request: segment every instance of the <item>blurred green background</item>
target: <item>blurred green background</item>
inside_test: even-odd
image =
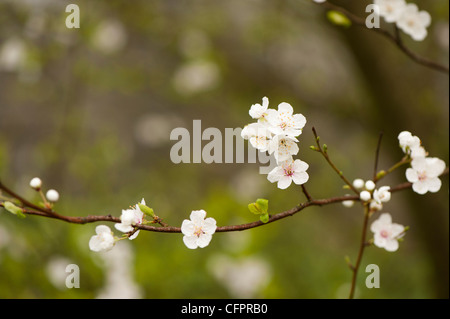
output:
[[[388,168],[402,157],[396,135],[405,129],[420,137],[429,153],[449,163],[448,76],[414,63],[383,37],[359,27],[339,28],[326,21],[324,9],[308,0],[147,1],[76,1],[81,11],[81,29],[67,29],[65,6],[73,1],[0,0],[0,178],[4,184],[33,201],[40,200],[27,184],[36,175],[44,181],[44,189],[56,188],[62,196],[55,209],[64,215],[83,216],[91,214],[120,216],[121,210],[144,199],[169,224],[178,227],[193,209],[205,209],[221,226],[257,220],[246,207],[258,197],[268,198],[272,214],[294,207],[305,199],[299,186],[281,190],[257,172],[260,164],[173,164],[170,160],[170,131],[177,126],[191,130],[193,119],[202,119],[202,127],[237,128],[253,121],[248,115],[249,107],[267,95],[273,108],[283,101],[292,104],[296,113],[304,113],[308,122],[301,136],[298,157],[310,164],[307,188],[315,199],[347,194],[340,180],[317,152],[308,149],[314,143],[311,129],[314,125],[334,160],[348,178],[371,179],[378,133],[384,131],[379,168]],[[120,241],[109,254],[92,253],[87,245],[97,224],[77,225],[31,216],[20,220],[0,208],[0,298],[347,298],[352,277],[343,257],[356,260],[363,215],[359,205],[349,209],[338,204],[309,208],[289,219],[240,233],[216,233],[207,249],[188,250],[183,244],[182,235],[142,232],[134,241]],[[444,177],[440,193],[420,196],[410,190],[396,193],[382,211],[391,213],[395,222],[412,227],[395,254],[375,247],[366,249],[359,275],[357,298],[449,298],[449,252],[448,177]],[[426,41],[418,43],[403,34],[404,43],[413,51],[441,63],[448,64],[448,1],[414,1],[421,9],[429,11],[433,19]],[[366,289],[364,268],[373,262],[381,268],[381,289]],[[65,288],[65,266],[73,263],[80,267],[80,289]],[[336,1],[361,17],[366,15],[365,7],[371,1]],[[406,181],[403,167],[380,183],[393,186]]]

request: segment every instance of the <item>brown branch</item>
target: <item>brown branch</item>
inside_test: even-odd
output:
[[[222,226],[217,228],[215,232],[224,232],[241,231],[262,226],[283,219],[287,217],[292,216],[310,206],[322,206],[342,202],[348,200],[360,201],[359,196],[357,195],[346,195],[344,196],[334,197],[326,199],[310,200],[291,209],[270,216],[269,221],[266,223],[259,221],[236,225]],[[109,215],[90,215],[82,217],[78,216],[66,216],[51,212],[54,214],[48,214],[48,211],[25,200],[19,196],[24,204],[33,209],[25,208],[27,207],[22,208],[24,214],[50,218],[59,220],[75,224],[85,224],[99,222],[103,221],[108,222],[120,223],[121,222],[120,218]],[[169,226],[167,224],[157,222],[157,223],[165,226],[137,225],[131,225],[133,226],[146,231],[170,233],[181,233],[181,228]],[[412,184],[408,182],[394,186],[390,190],[391,193],[411,188]],[[449,175],[449,168],[448,168],[439,176]],[[0,189],[6,191],[7,188],[0,182]],[[8,189],[9,194],[15,198],[16,194]],[[4,207],[4,203],[0,201],[0,207]]]
[[[409,49],[403,42],[400,35],[399,29],[395,25],[394,34],[393,34],[386,30],[381,28],[370,28],[370,29],[366,27],[365,19],[359,17],[345,9],[328,1],[319,4],[331,10],[337,11],[345,15],[353,24],[367,29],[377,33],[383,36],[389,40],[393,43],[406,55],[411,59],[417,63],[421,65],[440,72],[444,73],[449,74],[449,67],[420,56]]]
[[[370,215],[369,208],[367,204],[365,204],[364,209],[364,218],[361,238],[360,245],[358,253],[357,260],[355,264],[351,269],[353,273],[350,292],[349,299],[353,299],[356,286],[356,283],[357,275],[361,262],[364,251],[367,245],[366,244],[366,240],[368,224],[369,219]]]
[[[373,181],[375,182],[377,178],[377,173],[379,157],[380,147],[381,149],[381,143],[383,135],[383,132],[380,132],[379,135],[376,151],[375,156],[374,168],[373,177]]]

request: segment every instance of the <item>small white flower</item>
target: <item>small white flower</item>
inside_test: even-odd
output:
[[[294,161],[291,159],[281,163],[281,164],[273,169],[268,175],[268,180],[272,183],[277,182],[277,187],[281,189],[285,189],[291,185],[292,181],[296,184],[299,185],[303,184],[307,182],[309,178],[309,176],[306,171],[310,167],[307,163],[298,159]]]
[[[407,34],[411,36],[415,41],[420,41],[424,40],[427,35],[427,28],[431,23],[431,17],[429,13],[425,11],[419,11],[417,5],[411,3],[406,5],[402,12],[401,16],[397,19],[396,23],[398,27]]]
[[[46,194],[46,198],[51,202],[57,202],[59,199],[59,194],[56,190],[52,189],[49,189]]]
[[[398,135],[399,145],[405,154],[410,154],[410,150],[421,146],[421,141],[417,136],[413,136],[409,131],[403,131]]]
[[[420,146],[416,146],[416,147],[411,148],[409,154],[412,159],[420,157],[425,158],[428,154],[424,148],[425,147]]]
[[[406,6],[406,4],[405,0],[374,0],[374,4],[378,6],[379,11],[379,15],[383,17],[384,18],[386,22],[391,23],[396,22],[400,17],[402,13]]]
[[[299,141],[294,137],[286,135],[275,135],[268,144],[268,150],[269,154],[273,154],[278,164],[289,159],[292,155],[296,155],[298,153],[299,149],[298,145],[295,143]]]
[[[92,236],[89,242],[89,246],[92,251],[99,252],[104,251],[108,251],[112,249],[115,243],[115,239],[111,230],[108,226],[104,225],[98,225],[95,230],[97,235]]]
[[[132,232],[134,228],[132,225],[138,225],[143,222],[144,214],[139,207],[138,204],[130,209],[122,210],[122,214],[120,218],[122,223],[116,223],[115,226],[116,229],[124,233]],[[135,239],[138,235],[140,231],[138,229],[133,235],[128,238],[131,240]],[[146,205],[145,200],[141,199],[141,204]]]
[[[362,189],[364,187],[364,183],[365,184],[363,179],[358,178],[354,180],[352,184],[353,184],[354,187],[358,189]]]
[[[365,190],[360,192],[360,199],[365,202],[370,200],[371,198],[371,193],[368,191]]]
[[[270,112],[275,111],[275,110],[268,109],[269,103],[268,97],[264,97],[263,100],[262,105],[257,103],[252,105],[249,111],[249,115],[254,119],[257,119],[259,123],[264,123],[267,121],[266,118]]]
[[[383,213],[377,220],[373,222],[370,228],[374,235],[374,243],[377,247],[386,249],[388,251],[393,252],[397,250],[399,246],[398,238],[402,237],[403,232],[405,231],[405,227],[399,224],[392,223],[392,216],[388,213]]]
[[[411,162],[411,168],[406,169],[406,177],[409,182],[413,183],[412,186],[413,191],[419,194],[424,194],[428,192],[436,192],[440,190],[441,186],[441,181],[439,177],[444,171],[446,166],[445,162],[438,158],[428,158],[420,157],[418,158],[414,158]]]
[[[388,202],[391,198],[390,186],[383,186],[378,189],[375,190],[373,194],[373,199],[376,201],[381,203]]]
[[[42,186],[42,182],[40,178],[37,177],[33,178],[30,182],[30,187],[34,189],[39,190]]]
[[[190,216],[190,220],[185,219],[181,226],[181,231],[184,235],[183,240],[184,244],[190,249],[203,248],[207,246],[210,243],[212,236],[215,232],[217,227],[215,219],[210,217],[205,219],[207,213],[203,210],[197,210],[191,212]]]
[[[383,186],[378,189],[376,189],[373,193],[373,200],[370,204],[370,209],[378,211],[382,209],[383,205],[383,203],[387,202],[391,199],[390,186]]]
[[[267,115],[267,119],[269,124],[270,124],[269,128],[274,135],[282,134],[294,137],[299,136],[302,132],[302,130],[306,123],[306,118],[301,114],[293,114],[293,109],[291,105],[287,103],[283,102],[278,105],[278,111],[272,112]]]
[[[241,132],[241,138],[248,139],[252,146],[257,149],[263,152],[267,151],[269,146],[270,141],[272,136],[271,132],[269,131],[267,127],[259,123],[252,123],[244,127],[244,128]]]

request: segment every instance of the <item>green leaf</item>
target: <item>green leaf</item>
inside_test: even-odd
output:
[[[327,17],[330,22],[336,25],[349,28],[352,24],[351,20],[345,15],[343,13],[336,11],[332,10],[327,12]]]
[[[155,216],[153,209],[147,206],[140,203],[138,203],[138,205],[140,209],[143,213],[152,217],[156,217]]]
[[[253,214],[257,214],[258,215],[263,213],[259,210],[259,209],[257,204],[255,203],[250,203],[252,204],[248,204],[248,208]]]
[[[251,203],[248,205],[248,209],[254,214],[260,215],[263,214],[267,214],[268,212],[268,200],[266,199],[257,199],[255,203]]]
[[[267,213],[263,214],[260,216],[260,218],[261,222],[266,223],[269,221],[269,214]]]
[[[257,199],[256,202],[256,204],[262,212],[263,213],[267,213],[268,211],[268,200],[266,199]]]
[[[24,218],[26,217],[24,213],[23,214],[23,209],[22,209],[18,207],[14,204],[11,202],[7,201],[5,202],[4,203],[4,208],[9,212],[15,215],[20,218]]]

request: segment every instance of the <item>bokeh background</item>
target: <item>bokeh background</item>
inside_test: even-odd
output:
[[[348,178],[371,179],[378,133],[384,131],[379,168],[388,168],[402,157],[396,135],[406,129],[419,136],[429,153],[449,163],[448,76],[416,64],[383,37],[359,27],[341,28],[328,22],[323,8],[308,0],[147,1],[98,1],[4,0],[0,2],[0,178],[3,183],[32,201],[40,200],[27,184],[36,175],[44,181],[44,189],[56,188],[62,196],[55,209],[62,214],[76,216],[92,214],[120,216],[121,210],[144,199],[169,224],[178,227],[193,209],[204,209],[222,225],[237,224],[257,220],[246,207],[257,198],[269,198],[270,213],[282,212],[305,200],[299,186],[281,190],[257,172],[260,164],[173,164],[170,160],[170,131],[178,126],[191,130],[193,119],[202,119],[202,127],[237,128],[252,121],[247,110],[266,95],[274,108],[281,102],[289,102],[297,113],[303,113],[308,121],[300,140],[299,157],[310,164],[307,187],[315,199],[347,194],[338,178],[317,152],[308,149],[314,143],[311,129],[314,125],[334,160]],[[347,298],[351,277],[344,258],[356,259],[363,215],[361,207],[346,208],[338,204],[310,208],[288,219],[240,233],[217,233],[206,249],[188,250],[182,242],[182,235],[141,232],[135,241],[120,241],[110,253],[100,254],[90,251],[87,245],[97,224],[78,225],[32,216],[22,220],[0,209],[0,298]],[[444,177],[441,192],[419,196],[410,190],[396,193],[383,211],[392,213],[395,222],[412,227],[395,254],[373,247],[366,250],[359,275],[357,298],[449,298],[449,256],[448,177]],[[448,65],[448,1],[414,1],[421,9],[429,11],[433,19],[427,39],[419,44],[403,34],[404,41],[414,52]],[[365,289],[365,266],[374,263],[381,268],[381,289]],[[81,10],[81,29],[67,29],[65,6],[74,1]],[[81,267],[80,289],[65,288],[65,266],[73,263]],[[370,1],[341,1],[336,1],[359,16],[366,16],[365,7]],[[403,167],[381,182],[392,186],[406,181]]]

